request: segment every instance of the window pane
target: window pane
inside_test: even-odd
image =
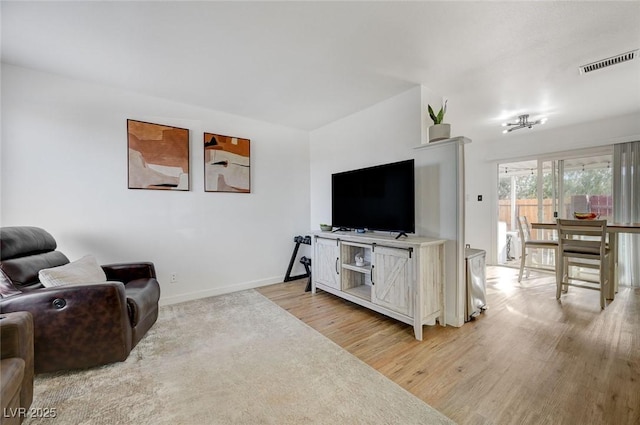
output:
[[[564,160],[563,191],[564,205],[560,212],[561,216],[567,218],[574,218],[574,213],[594,213],[602,219],[612,221],[613,215],[611,155],[603,155],[601,156]]]

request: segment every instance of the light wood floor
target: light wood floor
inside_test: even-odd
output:
[[[314,295],[304,292],[307,279],[260,288],[259,292],[401,386],[460,424],[640,424],[640,289],[621,288],[614,301],[602,312],[599,306],[599,293],[574,287],[557,303],[553,275],[540,273],[517,283],[517,270],[501,267],[488,267],[487,301],[489,309],[479,318],[460,327],[425,326],[423,342],[415,340],[411,327],[321,291]]]

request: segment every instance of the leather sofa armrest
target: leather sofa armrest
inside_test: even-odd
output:
[[[157,307],[160,296],[160,286],[155,278],[150,279],[138,279],[131,281],[126,285],[125,289],[130,315],[131,324],[135,327],[139,322],[145,313]]]
[[[27,360],[29,355],[33,354],[33,320],[30,312],[11,312],[13,313],[0,314],[0,358],[3,359],[13,357],[18,357]]]
[[[117,281],[126,284],[131,281],[137,279],[152,278],[156,278],[156,274],[154,264],[151,262],[142,262],[138,263],[125,263],[102,265],[102,267],[109,281]]]
[[[0,359],[19,358],[24,361],[24,371],[20,393],[20,403],[21,407],[27,408],[31,405],[33,397],[34,361],[34,328],[32,315],[29,312],[23,311],[11,313],[0,314]]]
[[[34,327],[35,373],[84,368],[106,363],[125,360],[131,349],[131,328],[128,317],[124,284],[116,281],[96,284],[71,285],[40,289],[3,299],[0,303],[0,312],[28,311],[32,314]],[[72,331],[73,337],[68,336]]]

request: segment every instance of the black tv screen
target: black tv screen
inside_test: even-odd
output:
[[[337,227],[411,233],[415,233],[415,216],[414,159],[338,173],[332,175],[332,226]]]

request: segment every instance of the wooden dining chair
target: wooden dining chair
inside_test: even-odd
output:
[[[607,220],[580,220],[558,219],[556,224],[558,237],[558,253],[556,261],[556,276],[557,290],[556,297],[559,301],[562,292],[567,290],[571,286],[600,291],[600,299],[601,309],[605,308],[606,289],[610,283],[609,258],[610,253],[606,243],[607,229]],[[570,267],[588,268],[598,270],[598,280],[593,280],[582,277],[573,277],[570,273]]]
[[[517,217],[517,222],[521,243],[521,258],[518,282],[521,282],[523,274],[525,268],[527,268],[527,272],[526,277],[529,278],[529,269],[533,268],[531,265],[531,257],[528,252],[533,249],[550,249],[556,252],[558,247],[558,242],[555,240],[543,240],[533,239],[531,236],[531,229],[526,215]]]

